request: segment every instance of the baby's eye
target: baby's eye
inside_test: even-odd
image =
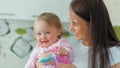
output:
[[[41,33],[37,33],[37,35],[41,35]]]
[[[45,32],[45,34],[49,34],[51,32]]]

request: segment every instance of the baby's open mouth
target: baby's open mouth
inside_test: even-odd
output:
[[[48,41],[42,41],[42,43],[48,43],[50,41],[46,40]]]

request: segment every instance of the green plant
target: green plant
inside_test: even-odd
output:
[[[68,37],[72,36],[71,35],[71,33],[67,30],[64,29],[62,32],[62,36],[67,38]]]
[[[15,30],[16,32],[17,33],[21,35],[26,34],[26,29],[22,28],[19,28]]]
[[[64,37],[68,37],[72,35],[67,31],[66,31],[64,35]]]
[[[120,41],[120,26],[114,26],[114,29],[117,36]]]

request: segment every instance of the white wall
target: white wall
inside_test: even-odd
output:
[[[45,12],[51,12],[57,14],[60,18],[62,22],[67,22],[68,20],[67,16],[68,17],[67,13],[68,9],[69,2],[72,0],[50,0],[52,1],[44,0],[0,0],[0,18],[14,19],[29,20],[35,20],[36,17],[34,16],[37,16],[42,13]]]
[[[104,0],[105,3],[108,9],[109,14],[113,25],[120,25],[120,0]]]
[[[25,56],[22,58],[19,57],[13,53],[10,49],[13,44],[14,43],[16,38],[20,37],[22,35],[17,34],[15,31],[16,29],[21,28],[25,28],[26,29],[33,26],[33,21],[29,21],[25,20],[27,21],[23,20],[7,20],[7,21],[9,24],[10,29],[10,33],[6,34],[8,35],[2,36],[0,34],[0,68],[24,68],[24,66],[28,58],[29,53]],[[19,50],[19,47],[15,49],[18,49],[18,51],[16,50],[17,53],[19,51],[20,54],[21,52],[25,51],[24,46],[27,46],[25,45],[17,44],[18,46],[21,45],[20,49],[22,50]],[[26,38],[26,40],[28,39],[25,37],[24,36],[30,37],[29,34],[30,33],[27,33],[23,35],[24,39]],[[32,42],[28,42],[32,45],[32,48],[35,44],[35,41],[30,41]],[[0,24],[5,22],[4,21],[3,19],[0,19]],[[31,35],[34,40],[33,36],[32,32],[33,33],[32,31],[31,34]],[[1,25],[4,26],[6,25]],[[4,28],[3,31],[5,30]],[[1,28],[3,28],[2,26]]]

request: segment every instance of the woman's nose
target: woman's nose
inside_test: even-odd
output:
[[[74,32],[74,29],[72,25],[70,25],[69,30],[73,32]]]

